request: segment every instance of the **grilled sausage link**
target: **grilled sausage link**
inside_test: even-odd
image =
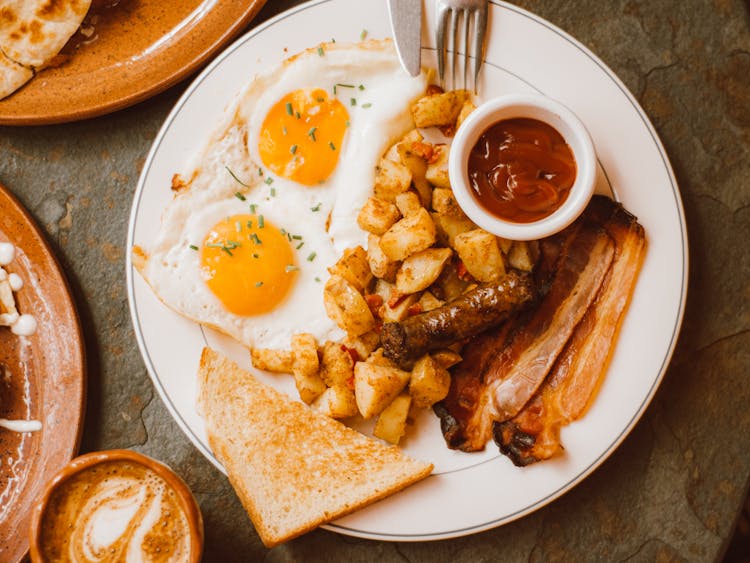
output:
[[[531,277],[528,273],[512,271],[499,282],[484,284],[448,303],[436,309],[410,317],[400,322],[384,323],[381,334],[381,342],[385,355],[403,368],[408,369],[415,360],[428,352],[442,348],[474,336],[501,323],[514,311],[533,299],[535,292]]]

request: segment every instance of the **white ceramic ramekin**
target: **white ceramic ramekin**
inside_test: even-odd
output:
[[[592,141],[584,125],[574,113],[561,103],[539,94],[510,94],[491,99],[474,110],[461,125],[452,143],[449,159],[449,170],[450,182],[457,201],[468,217],[481,228],[501,237],[513,240],[534,240],[553,234],[565,228],[579,216],[588,203],[594,191],[596,172],[596,156]],[[483,208],[473,194],[469,179],[467,166],[469,154],[481,135],[491,126],[500,121],[513,118],[531,118],[547,123],[557,130],[571,148],[577,167],[576,179],[565,202],[549,216],[531,223],[518,223],[500,219]]]

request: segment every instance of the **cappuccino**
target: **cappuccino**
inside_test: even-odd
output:
[[[61,560],[89,562],[128,561],[178,562],[191,560],[190,524],[178,494],[165,479],[146,466],[127,460],[112,460],[90,466],[64,480],[52,491],[40,522],[39,547],[45,561],[57,561]]]

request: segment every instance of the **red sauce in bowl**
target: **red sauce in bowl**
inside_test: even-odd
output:
[[[546,122],[528,118],[514,118],[497,122],[485,131],[471,150],[468,160],[468,175],[474,196],[483,208],[500,219],[520,223],[530,223],[548,217],[564,203],[576,178],[577,168],[572,151],[560,133]]]

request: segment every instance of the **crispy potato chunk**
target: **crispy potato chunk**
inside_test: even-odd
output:
[[[422,207],[420,198],[414,191],[408,191],[396,196],[395,203],[402,216],[405,217],[412,215],[419,211]]]
[[[368,263],[366,251],[360,246],[349,248],[344,251],[342,256],[334,266],[328,268],[330,275],[339,275],[345,279],[361,292],[368,286],[373,277]]]
[[[356,362],[354,369],[354,381],[355,395],[358,408],[363,418],[368,419],[380,413],[404,389],[409,381],[410,373],[394,367],[378,365],[374,363],[364,362]]]
[[[514,242],[510,240],[502,237],[496,237],[498,245],[502,253],[506,256],[510,251],[513,243]]]
[[[328,388],[318,397],[312,405],[313,409],[334,419],[347,418],[359,413],[354,392],[352,389],[345,385],[337,385]]]
[[[324,288],[324,303],[328,316],[340,327],[350,335],[355,337],[365,333],[375,328],[375,320],[363,296],[354,286],[338,275],[331,275]]]
[[[438,365],[446,369],[448,369],[462,361],[462,357],[456,352],[452,350],[448,349],[443,349],[433,352],[431,355],[432,357]]]
[[[372,352],[366,360],[366,363],[368,363],[385,367],[397,368],[398,366],[390,359],[385,357],[383,348],[378,348],[373,352]]]
[[[444,304],[445,302],[435,297],[433,293],[429,291],[425,291],[421,296],[418,302],[420,306],[421,311],[425,312],[436,309]]]
[[[448,168],[449,149],[448,145],[440,144],[434,146],[434,154],[433,159],[426,169],[426,179],[431,183],[437,187],[450,189],[450,184]]]
[[[409,189],[412,179],[410,170],[402,163],[382,158],[376,170],[376,176],[373,190],[376,198],[389,202],[394,202],[397,195]]]
[[[447,370],[439,364],[430,355],[425,355],[416,362],[412,370],[409,388],[409,392],[413,399],[416,406],[425,408],[430,406],[446,397],[449,391],[450,385],[450,376]]]
[[[467,218],[454,196],[452,189],[448,188],[436,188],[433,191],[432,207],[437,213],[459,218]]]
[[[327,386],[332,387],[339,385],[347,385],[353,374],[354,361],[350,353],[340,343],[328,341],[322,347],[320,376]]]
[[[430,286],[439,276],[445,264],[451,258],[452,250],[448,248],[429,248],[420,252],[413,254],[404,260],[396,275],[396,288],[399,293],[406,294],[412,294],[423,290]]]
[[[444,267],[442,272],[432,289],[436,296],[447,302],[451,301],[461,295],[469,283],[458,277],[456,263],[452,260]]]
[[[432,145],[423,142],[423,138],[419,131],[414,129],[401,140],[396,146],[401,158],[401,162],[408,167],[412,175],[412,182],[420,198],[421,202],[424,207],[429,207],[431,202],[431,197],[432,187],[426,179],[427,161],[427,157],[432,155]]]
[[[378,278],[384,279],[388,281],[395,281],[395,277],[399,266],[398,262],[390,260],[383,251],[380,246],[380,237],[374,234],[370,233],[368,237],[367,259],[371,272]]]
[[[384,322],[397,322],[402,320],[409,316],[410,308],[418,302],[420,296],[417,292],[400,298],[394,303],[385,302],[382,311],[382,318]]]
[[[398,444],[400,440],[406,432],[406,424],[408,417],[412,399],[408,394],[403,394],[396,397],[380,414],[377,420],[373,431],[373,435],[394,444]]]
[[[401,261],[410,255],[430,247],[436,241],[436,229],[431,217],[425,208],[421,208],[418,212],[397,222],[386,232],[382,236],[380,240],[380,247],[389,259],[393,261]]]
[[[354,338],[348,337],[344,340],[343,345],[347,348],[353,350],[361,360],[368,358],[371,354],[380,344],[380,337],[378,331],[371,331]]]
[[[508,263],[514,268],[521,270],[530,272],[533,269],[534,263],[529,245],[524,241],[514,241],[508,254]]]
[[[436,126],[441,126],[454,125],[461,110],[463,103],[470,98],[470,93],[465,90],[457,90],[453,91],[429,95],[419,99],[412,107],[412,113],[415,124],[418,128],[422,128]]]
[[[387,231],[392,225],[398,221],[400,214],[397,207],[392,203],[376,198],[370,197],[360,211],[357,218],[358,225],[364,230],[374,234],[381,235]]]
[[[326,385],[318,374],[319,363],[317,353],[317,346],[314,336],[310,334],[303,333],[299,334],[295,334],[292,338],[293,368],[292,372],[295,380],[295,384],[301,398],[305,403],[310,404],[325,391]]]
[[[431,216],[436,226],[437,237],[439,242],[444,245],[450,246],[454,248],[455,238],[458,235],[478,228],[468,217],[464,216],[460,217],[448,214],[432,213]]]
[[[253,367],[261,370],[278,373],[293,373],[294,357],[292,350],[281,350],[258,348],[251,349],[251,359]]]
[[[469,273],[477,280],[483,282],[497,281],[506,274],[503,258],[498,246],[495,236],[481,229],[476,229],[456,236],[454,240],[454,247]]]
[[[466,100],[462,105],[456,120],[456,132],[463,122],[476,107],[470,100]]]

